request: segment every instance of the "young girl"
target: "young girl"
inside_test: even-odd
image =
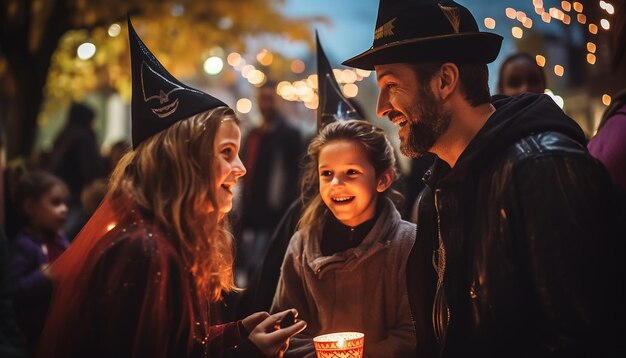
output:
[[[14,300],[20,326],[28,340],[29,349],[33,348],[43,328],[52,290],[52,284],[48,276],[48,266],[57,259],[68,246],[68,241],[61,231],[67,217],[68,211],[67,203],[69,192],[63,181],[54,175],[41,171],[27,172],[19,179],[15,193],[15,201],[20,214],[21,228],[13,243],[11,261],[11,278],[14,285],[13,290]]]
[[[221,293],[235,290],[232,272],[232,237],[227,229],[226,214],[231,210],[234,187],[246,171],[239,157],[240,138],[239,119],[223,102],[207,94],[184,85],[165,70],[134,32],[129,19],[133,89],[131,106],[133,150],[121,159],[111,176],[109,191],[105,199],[67,251],[52,268],[52,274],[58,285],[38,350],[40,357],[196,357],[217,356],[232,348],[241,357],[278,356],[287,346],[289,337],[304,329],[306,323],[298,322],[289,327],[275,330],[273,326],[289,312],[282,312],[271,316],[265,312],[255,313],[237,322],[212,326],[210,304],[219,301]]]
[[[330,123],[313,139],[308,149],[309,163],[304,173],[303,188],[312,185],[319,187],[319,193],[305,210],[299,224],[299,228],[289,244],[271,311],[279,311],[289,307],[297,308],[301,318],[308,322],[308,329],[292,339],[287,355],[297,357],[315,357],[312,339],[316,335],[343,331],[357,331],[365,334],[365,355],[371,357],[405,357],[413,354],[415,347],[415,335],[409,307],[405,278],[405,269],[407,258],[415,239],[415,225],[402,220],[390,198],[396,192],[390,188],[396,175],[393,149],[382,130],[364,121],[352,120]]]

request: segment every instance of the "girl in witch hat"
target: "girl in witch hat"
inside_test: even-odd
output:
[[[317,335],[342,331],[357,331],[365,334],[365,357],[406,357],[414,355],[416,341],[410,312],[405,276],[407,258],[415,241],[415,225],[402,220],[391,199],[401,195],[391,187],[397,177],[394,150],[382,130],[363,120],[354,119],[354,109],[342,96],[330,70],[321,73],[320,59],[326,60],[318,42],[318,75],[320,94],[320,106],[318,112],[318,126],[321,130],[308,147],[309,160],[303,174],[303,195],[309,196],[296,232],[287,248],[271,310],[277,312],[289,307],[295,307],[310,326],[302,333],[293,338],[287,356],[312,358],[315,354],[312,338]]]
[[[129,20],[128,24],[131,49],[133,89],[132,104],[132,130],[133,150],[122,158],[114,170],[106,198],[68,250],[50,269],[57,286],[38,352],[43,357],[202,357],[222,354],[226,350],[232,350],[239,356],[279,356],[286,348],[290,337],[305,328],[305,322],[299,321],[286,328],[275,329],[276,322],[293,310],[287,310],[271,316],[265,312],[254,313],[241,321],[211,326],[210,304],[219,300],[222,292],[235,291],[232,274],[233,241],[226,222],[226,215],[232,207],[233,188],[246,171],[239,158],[240,137],[239,122],[233,111],[218,99],[183,84],[166,71],[137,36]]]

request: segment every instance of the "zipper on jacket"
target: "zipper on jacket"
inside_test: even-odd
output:
[[[437,275],[438,273],[437,287],[433,304],[433,325],[436,337],[441,347],[443,348],[445,343],[445,336],[450,320],[450,311],[446,301],[443,289],[443,282],[446,265],[446,261],[445,249],[441,233],[441,221],[438,206],[438,198],[441,192],[441,189],[436,189],[434,195],[435,212],[437,220],[437,234],[438,238],[437,259]]]

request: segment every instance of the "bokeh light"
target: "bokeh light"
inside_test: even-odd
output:
[[[218,74],[222,71],[223,67],[223,61],[220,57],[214,56],[208,58],[204,61],[203,68],[206,73],[210,75],[214,75]]]
[[[93,43],[87,42],[82,44],[77,48],[77,55],[80,59],[85,60],[87,60],[91,58],[95,55],[96,51],[96,47]]]

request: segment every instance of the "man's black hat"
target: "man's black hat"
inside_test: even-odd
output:
[[[459,63],[492,63],[499,53],[502,37],[493,33],[479,32],[476,21],[468,9],[450,0],[380,0],[373,44],[370,49],[344,62],[343,65],[370,70],[376,65],[405,62],[432,62],[447,61]]]
[[[221,106],[227,106],[223,102],[203,92],[187,86],[176,79],[168,72],[149,50],[138,36],[128,17],[128,26],[131,55],[132,87],[131,113],[132,117],[132,144],[135,149],[142,141],[180,121],[202,112]]]
[[[317,113],[317,125],[318,131],[326,125],[339,120],[360,119],[364,119],[362,117],[354,107],[343,95],[333,73],[333,71],[320,43],[318,35],[316,31],[317,55],[318,92],[319,103]]]

